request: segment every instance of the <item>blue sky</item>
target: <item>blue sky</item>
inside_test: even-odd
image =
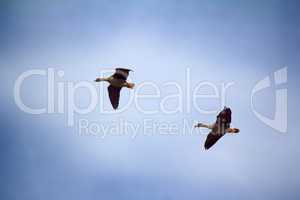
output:
[[[277,199],[300,199],[299,161],[300,151],[298,147],[299,136],[297,127],[299,94],[298,90],[300,26],[297,1],[181,1],[75,1],[25,1],[9,0],[0,2],[0,43],[1,87],[1,137],[0,194],[2,199],[138,199]],[[154,114],[140,113],[133,103],[123,113],[103,114],[98,107],[88,115],[75,115],[75,127],[67,127],[67,114],[50,114],[32,115],[21,111],[14,101],[13,91],[15,82],[19,75],[28,70],[53,68],[64,71],[64,77],[57,80],[61,82],[92,81],[104,69],[129,65],[134,71],[130,77],[138,86],[147,80],[155,83],[161,92],[161,98],[140,102],[144,109],[156,109],[164,96],[176,91],[163,85],[168,81],[174,81],[186,88],[185,72],[188,67],[191,73],[191,90],[201,82],[208,81],[220,87],[222,83],[235,82],[226,95],[226,105],[233,109],[233,124],[242,130],[239,135],[226,136],[210,151],[203,151],[204,135],[161,135],[158,130],[148,136],[142,130],[134,140],[128,135],[107,137],[103,139],[91,136],[79,136],[77,124],[81,118],[100,124],[113,125],[113,120],[124,119],[141,125],[145,119],[176,124],[183,128],[183,120],[210,122],[215,121],[215,114],[201,114],[196,109],[168,115],[159,110]],[[250,97],[252,89],[259,80],[286,66],[288,67],[288,83],[279,88],[288,88],[288,133],[280,133],[261,122],[251,110]],[[26,103],[34,107],[44,106],[47,99],[47,84],[42,77],[33,77],[22,86],[22,97]],[[258,111],[273,117],[275,104],[275,84],[255,97],[255,106]],[[89,101],[86,91],[80,91],[74,100],[77,105],[84,107]],[[211,100],[202,100],[197,102],[201,108],[218,109],[219,101]],[[105,109],[111,110],[107,93],[100,93]],[[123,89],[120,107],[125,105],[131,93]],[[151,87],[140,93],[154,92]],[[184,97],[183,104],[189,104]]]

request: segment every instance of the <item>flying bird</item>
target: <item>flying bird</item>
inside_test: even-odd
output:
[[[222,137],[227,133],[233,133],[231,134],[238,133],[240,130],[237,128],[230,128],[231,119],[231,115],[232,113],[230,108],[226,107],[224,107],[224,108],[218,115],[215,123],[210,125],[205,124],[203,123],[199,123],[195,125],[195,129],[196,128],[202,127],[210,129],[211,131],[208,135],[205,142],[204,147],[206,150],[210,148]]]
[[[131,89],[133,88],[135,84],[127,82],[127,78],[129,74],[130,70],[131,72],[132,70],[124,68],[116,68],[115,71],[115,73],[109,77],[105,78],[98,78],[95,80],[96,82],[105,81],[110,83],[110,85],[108,87],[109,98],[113,108],[116,109],[118,108],[120,96],[120,92],[123,86]]]

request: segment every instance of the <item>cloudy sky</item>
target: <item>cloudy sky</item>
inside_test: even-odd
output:
[[[1,138],[0,193],[1,199],[118,199],[122,198],[137,199],[300,199],[299,160],[300,156],[297,105],[300,99],[298,88],[300,41],[299,3],[295,1],[271,0],[258,1],[218,0],[184,1],[168,0],[164,1],[78,0],[27,0],[1,0],[0,5],[0,42],[1,106]],[[195,121],[214,123],[216,113],[225,105],[231,107],[233,114],[233,125],[241,129],[239,135],[227,135],[208,151],[204,151],[205,132],[190,130]],[[92,80],[118,66],[127,66],[135,70],[130,76],[131,81],[136,83],[135,90],[122,89],[120,110],[113,112],[106,91],[107,83],[95,84]],[[283,116],[276,125],[287,120],[287,131],[281,132],[267,125],[256,116],[255,112],[271,119],[275,117],[278,92],[288,89],[288,103],[281,105],[288,110],[287,119]],[[33,75],[24,80],[20,88],[20,100],[32,109],[45,108],[46,113],[34,115],[23,111],[16,101],[15,86],[21,75],[30,70],[40,70],[45,75]],[[50,67],[54,74],[53,114],[47,107],[49,89],[47,82]],[[94,98],[97,103],[87,114],[74,113],[73,125],[69,127],[68,122],[75,106],[80,110],[89,106]],[[271,86],[254,94],[251,108],[251,94],[257,83],[268,76]],[[287,81],[278,85],[274,73],[281,69],[287,69]],[[84,83],[93,89],[80,88],[73,94],[68,86]],[[59,113],[59,101],[64,105]],[[130,124],[131,128],[125,129],[124,123]],[[59,97],[59,87],[64,89]],[[171,131],[165,130],[173,126]],[[96,96],[90,91],[96,91]]]

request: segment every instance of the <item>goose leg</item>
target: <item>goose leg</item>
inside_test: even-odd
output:
[[[226,129],[226,132],[232,134],[237,134],[239,131],[239,129],[235,128],[230,128]]]
[[[124,85],[124,86],[128,88],[133,89],[135,85],[134,83],[125,82]]]

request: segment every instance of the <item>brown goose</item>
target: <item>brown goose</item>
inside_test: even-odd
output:
[[[230,128],[231,118],[231,113],[232,113],[230,108],[224,107],[224,109],[218,114],[217,119],[215,123],[211,125],[207,125],[202,123],[198,123],[195,127],[202,127],[210,129],[211,131],[208,135],[205,142],[204,147],[206,150],[213,146],[219,139],[227,133],[238,133],[240,130],[237,128]]]
[[[114,70],[116,70],[114,74],[111,76],[107,78],[98,78],[95,80],[96,82],[105,81],[110,83],[109,87],[108,88],[109,97],[112,105],[114,109],[117,109],[119,104],[120,92],[123,86],[131,89],[133,88],[135,84],[127,82],[127,78],[129,74],[130,70],[131,71],[133,70],[122,68],[117,68]]]

